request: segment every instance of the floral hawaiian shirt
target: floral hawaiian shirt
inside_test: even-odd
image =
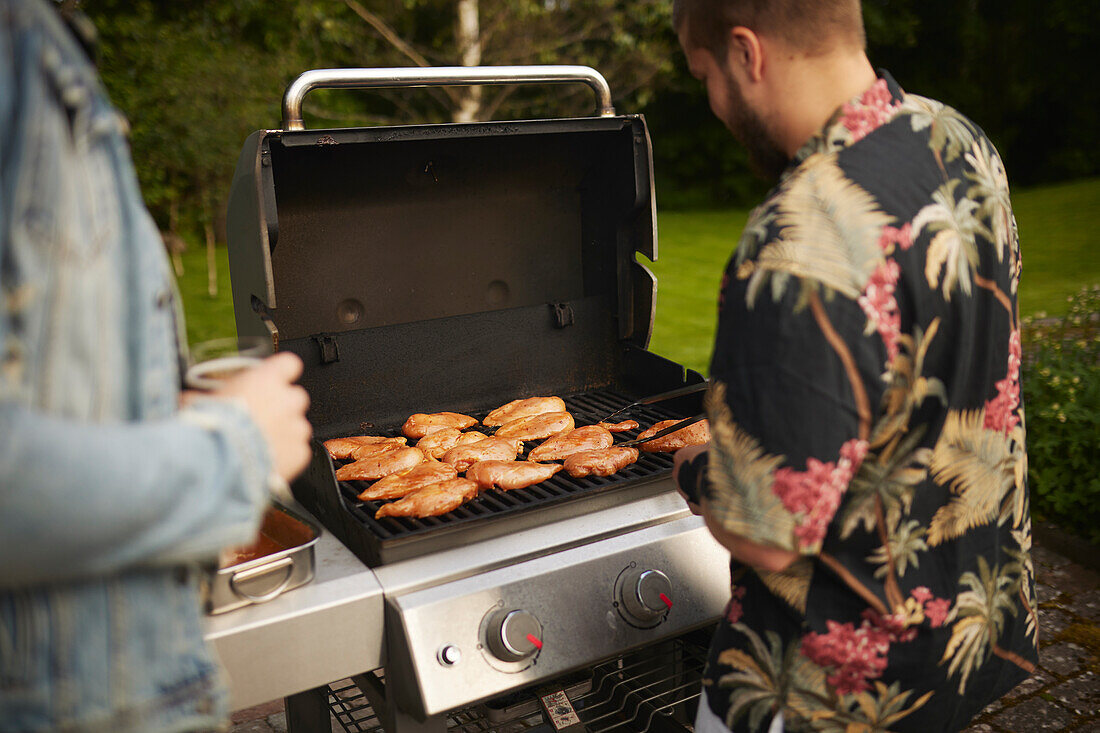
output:
[[[869,90],[837,111],[825,128],[802,148],[765,202],[753,212],[723,280],[708,405],[712,436],[708,452],[680,474],[686,490],[700,492],[708,515],[734,534],[798,553],[801,558],[783,572],[769,573],[733,563],[731,600],[713,642],[704,683],[713,711],[735,731],[762,731],[781,710],[787,731],[954,731],[1029,674],[1037,663],[1037,626],[1020,381],[1020,339],[1016,300],[1021,260],[1005,172],[996,150],[977,126],[942,103],[905,93],[885,73]]]

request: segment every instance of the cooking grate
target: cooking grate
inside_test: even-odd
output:
[[[597,665],[588,671],[590,685],[584,685],[590,691],[572,698],[572,702],[588,733],[633,733],[689,731],[701,690],[702,678],[707,652],[690,636],[662,643]],[[551,733],[553,729],[540,712],[526,713],[512,720],[494,722],[489,719],[486,706],[481,705],[448,714],[446,730],[450,733]],[[378,716],[353,681],[330,684],[328,699],[333,714],[346,733],[386,733]],[[573,684],[577,676],[573,674],[568,684]]]
[[[400,544],[423,535],[443,535],[447,530],[494,517],[508,516],[560,503],[581,495],[591,495],[626,487],[667,474],[673,466],[672,454],[641,452],[638,462],[609,477],[591,476],[577,479],[562,471],[548,480],[524,489],[508,491],[485,490],[475,499],[444,515],[424,518],[391,517],[375,520],[374,515],[383,502],[360,501],[357,497],[370,483],[356,481],[336,482],[339,495],[353,525],[366,530],[376,544]],[[602,389],[563,397],[578,426],[593,424],[603,417],[632,403],[635,398],[613,390]],[[639,429],[616,434],[616,443],[634,439],[641,431],[662,420],[677,419],[685,416],[663,405],[635,406],[615,420],[636,419],[640,425]],[[383,554],[374,547],[367,547],[365,560],[375,564]],[[398,426],[388,429],[371,429],[372,434],[396,436],[400,434]],[[481,420],[486,411],[467,413]],[[358,542],[347,543],[356,551]],[[518,458],[527,458],[527,448]]]

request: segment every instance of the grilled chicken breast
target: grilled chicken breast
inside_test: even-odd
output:
[[[385,442],[383,443],[377,443],[360,446],[352,451],[349,458],[354,461],[364,460],[382,456],[383,454],[392,452],[409,447],[403,443],[393,442]]]
[[[604,449],[583,451],[570,455],[564,462],[564,468],[572,477],[579,478],[590,475],[603,476],[608,476],[637,461],[639,456],[638,449],[631,447],[613,447]]]
[[[427,460],[425,454],[416,447],[404,447],[397,450],[383,453],[347,464],[337,469],[335,473],[336,479],[340,481],[365,480],[374,480],[396,473],[408,470]]]
[[[522,448],[522,442],[517,439],[511,439],[495,436],[472,443],[455,447],[446,452],[443,456],[442,461],[455,467],[459,472],[463,472],[476,462],[488,460],[514,460]]]
[[[610,423],[602,422],[598,423],[599,426],[604,428],[613,433],[624,432],[636,429],[640,427],[639,423],[634,420],[630,419],[616,423]]]
[[[466,477],[477,482],[480,487],[487,488],[497,487],[503,490],[511,490],[523,488],[545,481],[563,468],[557,464],[541,464],[528,461],[514,461],[490,460],[476,463],[467,470]]]
[[[592,425],[556,434],[537,447],[531,450],[528,456],[528,461],[551,461],[562,460],[571,455],[581,451],[607,448],[613,445],[614,438],[610,431],[603,427]]]
[[[381,500],[396,499],[432,484],[451,479],[456,478],[458,474],[457,470],[451,465],[435,461],[431,461],[426,463],[422,463],[408,470],[383,477],[358,495],[359,500]]]
[[[514,420],[550,412],[562,412],[566,411],[565,403],[561,398],[554,396],[548,397],[535,397],[514,400],[490,412],[482,422],[484,426],[499,426]]]
[[[710,439],[709,422],[705,419],[658,439],[642,443],[638,446],[645,452],[673,452],[687,446],[707,443]],[[675,424],[679,420],[666,420],[658,423],[640,434],[638,438],[643,439]]]
[[[410,416],[402,427],[402,433],[409,438],[418,439],[443,428],[450,427],[462,429],[478,424],[476,419],[463,414],[451,412],[442,412],[430,414],[418,413]]]
[[[428,455],[437,460],[441,459],[446,452],[454,447],[479,441],[488,437],[483,434],[475,431],[463,432],[456,428],[444,428],[433,432],[420,439],[415,445]]]
[[[350,458],[353,451],[365,445],[392,443],[399,445],[405,445],[407,441],[405,437],[361,436],[351,436],[342,438],[337,438],[324,441],[323,445],[333,459],[341,460]]]
[[[497,430],[496,437],[513,438],[525,441],[537,440],[549,437],[563,431],[573,429],[575,425],[574,418],[567,412],[552,412],[521,418],[507,422]]]
[[[411,493],[396,501],[383,505],[375,514],[376,519],[390,516],[395,517],[420,517],[437,516],[458,508],[462,503],[476,497],[479,492],[479,485],[474,481],[463,478],[455,478],[432,484]]]

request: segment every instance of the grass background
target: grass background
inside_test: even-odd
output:
[[[721,275],[748,216],[746,210],[660,212],[658,216],[659,239],[658,260],[650,265],[658,279],[657,316],[650,349],[706,374],[715,324],[717,291]],[[1100,282],[1100,178],[1014,192],[1013,202],[1020,232],[1024,269],[1021,282],[1020,304],[1022,315],[1062,315],[1067,311],[1067,296],[1084,286]],[[184,274],[178,279],[186,314],[189,340],[193,342],[235,334],[227,249],[223,246],[217,247],[218,297],[208,297],[205,248],[193,243],[183,255]]]

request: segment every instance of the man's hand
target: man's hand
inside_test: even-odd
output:
[[[691,501],[687,496],[679,487],[679,476],[681,467],[684,463],[692,460],[700,454],[707,450],[709,444],[701,444],[703,445],[688,446],[677,451],[674,455],[673,480],[677,485],[677,491],[687,504],[690,511],[697,516],[701,515],[701,509],[699,505]]]
[[[274,461],[274,471],[287,482],[297,477],[307,465],[311,456],[309,441],[312,435],[312,428],[305,415],[310,401],[305,389],[295,384],[304,369],[300,358],[290,352],[280,352],[264,360],[258,365],[229,378],[217,389],[204,395],[211,398],[233,399],[243,402],[266,439]]]

